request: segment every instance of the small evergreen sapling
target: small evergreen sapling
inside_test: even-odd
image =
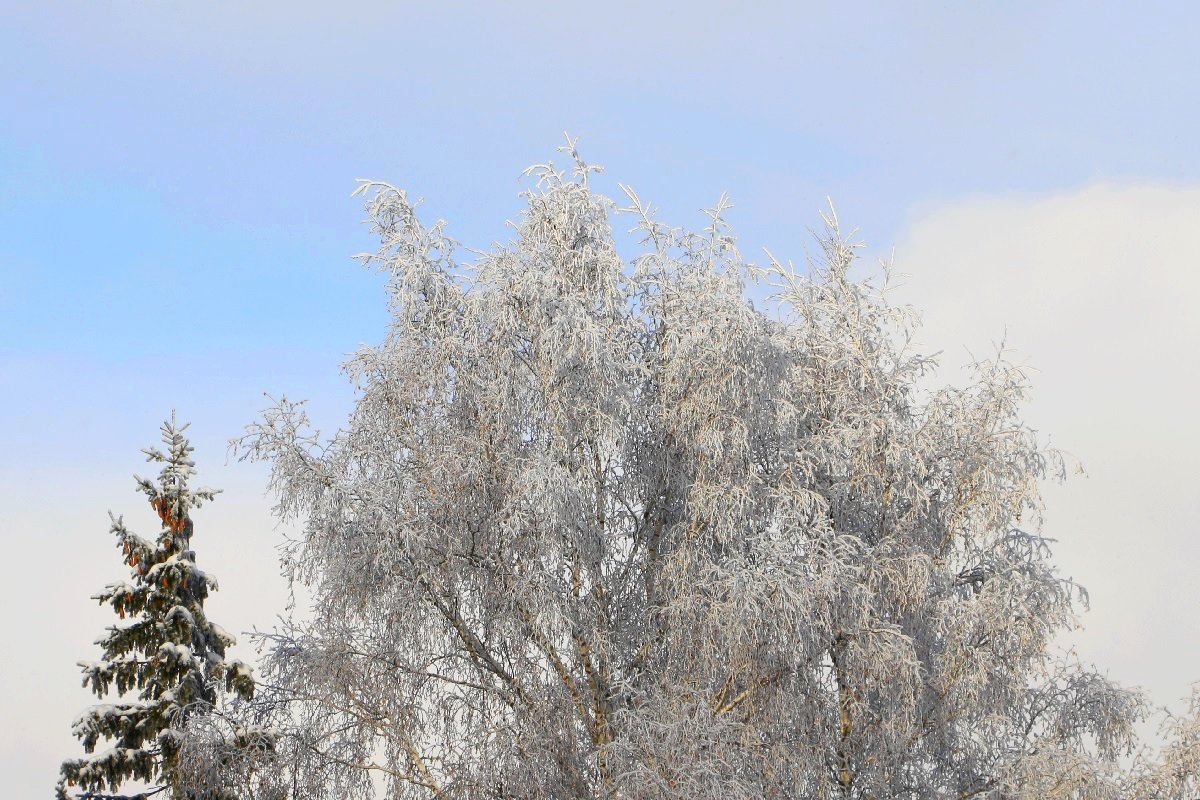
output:
[[[205,616],[203,605],[210,591],[217,589],[216,579],[197,568],[190,542],[194,530],[190,512],[216,496],[216,489],[189,489],[188,482],[194,471],[190,443],[173,417],[161,427],[165,450],[145,449],[147,460],[163,465],[157,481],[136,477],[139,491],[144,492],[163,525],[155,542],[132,533],[118,516],[111,525],[126,564],[132,569],[132,582],[112,583],[92,598],[111,607],[121,620],[133,618],[132,622],[112,625],[97,642],[102,648],[102,660],[82,663],[83,683],[102,699],[115,690],[118,701],[92,706],[76,719],[72,728],[88,755],[63,762],[56,796],[67,799],[70,787],[78,787],[77,797],[88,800],[147,797],[167,790],[173,798],[203,797],[204,791],[182,781],[179,758],[185,728],[191,718],[213,712],[224,691],[249,700],[255,687],[250,667],[224,655],[235,639]],[[150,786],[132,795],[119,794],[122,785],[132,780]],[[101,739],[112,740],[112,748],[96,752]]]

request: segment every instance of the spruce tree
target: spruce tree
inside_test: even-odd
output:
[[[156,482],[135,476],[138,490],[145,494],[163,526],[154,542],[130,532],[121,517],[113,518],[111,528],[126,564],[132,571],[131,580],[111,584],[92,598],[109,607],[125,622],[113,625],[96,641],[103,651],[100,661],[81,662],[83,681],[101,700],[115,691],[117,700],[90,707],[74,721],[73,732],[89,755],[63,762],[56,796],[67,799],[72,788],[82,800],[141,798],[167,791],[172,798],[197,798],[212,793],[202,787],[188,786],[181,777],[180,752],[189,719],[213,713],[226,691],[250,700],[255,686],[249,666],[224,656],[235,639],[205,616],[204,601],[217,586],[215,579],[198,568],[190,542],[193,534],[192,510],[215,497],[217,490],[188,488],[194,472],[193,450],[184,434],[188,425],[177,425],[173,415],[161,428],[164,449],[146,448],[147,460],[163,466]],[[119,793],[128,781],[147,785],[130,796]],[[101,739],[112,741],[111,748],[96,751]]]

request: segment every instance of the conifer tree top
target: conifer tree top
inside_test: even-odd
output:
[[[173,417],[161,426],[163,449],[145,448],[148,461],[163,465],[156,481],[135,476],[138,489],[145,494],[163,525],[153,542],[130,532],[121,517],[112,517],[111,531],[131,572],[130,580],[110,584],[91,598],[111,607],[122,622],[110,626],[96,642],[102,650],[99,661],[80,662],[84,682],[101,700],[115,690],[117,700],[88,708],[74,721],[73,732],[81,741],[87,756],[63,762],[57,797],[66,798],[70,787],[78,787],[77,798],[141,797],[166,791],[178,798],[191,796],[179,779],[178,755],[190,718],[212,712],[226,691],[247,699],[253,695],[253,677],[247,664],[225,660],[226,649],[236,640],[206,616],[203,606],[209,592],[217,589],[216,579],[198,568],[189,543],[194,532],[190,512],[215,497],[218,490],[188,487],[195,470],[185,429]],[[131,795],[118,793],[130,781],[150,785]],[[101,738],[112,743],[108,749],[97,750]]]

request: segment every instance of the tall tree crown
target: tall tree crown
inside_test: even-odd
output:
[[[392,320],[383,343],[357,352],[345,367],[360,391],[348,424],[327,441],[311,430],[302,405],[282,400],[241,440],[247,455],[271,461],[280,514],[304,524],[285,561],[291,577],[312,587],[313,614],[279,631],[266,669],[294,704],[304,797],[367,797],[381,776],[389,797],[825,798],[1118,797],[1116,758],[1130,747],[1143,699],[1050,649],[1055,635],[1073,624],[1082,591],[1057,573],[1040,526],[1039,480],[1061,472],[1061,461],[1020,418],[1025,373],[1001,359],[979,364],[969,386],[922,393],[918,382],[933,363],[910,349],[914,314],[888,304],[884,285],[850,279],[856,249],[830,213],[807,273],[775,261],[759,268],[743,260],[718,204],[699,233],[667,227],[630,189],[623,209],[587,185],[592,168],[570,146],[574,172],[539,166],[512,242],[464,265],[440,223],[423,227],[406,192],[375,181],[361,186],[379,249],[361,260],[385,272]],[[617,212],[628,214],[643,248],[632,260],[619,255],[610,224]],[[747,299],[751,282],[777,311],[765,314]]]
[[[112,530],[132,580],[111,584],[92,598],[130,622],[111,626],[97,642],[102,652],[100,661],[80,662],[84,682],[100,699],[115,691],[120,700],[88,708],[74,723],[73,731],[89,755],[64,762],[57,796],[67,798],[70,787],[78,787],[77,798],[124,798],[119,789],[129,780],[151,785],[136,792],[138,798],[168,790],[175,798],[199,797],[179,779],[178,755],[189,719],[211,712],[225,690],[248,700],[255,690],[251,671],[244,662],[226,660],[226,649],[234,644],[234,638],[206,617],[203,606],[209,592],[217,588],[216,578],[197,568],[191,543],[194,527],[190,512],[216,496],[217,490],[188,487],[195,470],[185,426],[176,424],[174,416],[162,426],[163,449],[144,449],[148,461],[163,465],[156,481],[135,476],[138,490],[145,494],[163,526],[153,542],[131,532],[120,517],[112,518]],[[100,740],[112,740],[112,747],[96,753]]]

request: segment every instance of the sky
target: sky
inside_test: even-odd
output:
[[[743,252],[801,260],[828,197],[873,258],[891,256],[903,282],[894,296],[923,310],[927,349],[941,352],[945,381],[965,381],[962,364],[1003,340],[1033,368],[1029,422],[1081,461],[1088,474],[1047,489],[1047,527],[1063,571],[1088,587],[1093,604],[1073,642],[1081,656],[1173,708],[1200,676],[1200,543],[1200,424],[1196,409],[1200,240],[1200,49],[1200,6],[1187,3],[753,3],[313,3],[54,1],[6,6],[0,26],[0,541],[5,560],[0,587],[0,767],[15,797],[50,791],[61,759],[77,754],[69,722],[90,701],[75,667],[109,619],[87,596],[122,576],[106,513],[124,513],[133,530],[154,530],[132,480],[170,410],[191,421],[201,482],[225,491],[197,516],[196,550],[223,585],[207,608],[231,632],[268,627],[287,599],[273,559],[285,531],[272,520],[264,467],[227,458],[226,446],[268,402],[263,393],[309,399],[315,419],[328,430],[344,420],[354,396],[338,370],[345,353],[382,338],[386,317],[380,279],[350,260],[371,245],[354,179],[381,178],[424,198],[424,219],[446,218],[451,236],[481,250],[510,236],[504,222],[519,214],[522,168],[553,157],[566,129],[589,161],[606,166],[601,190],[628,183],[674,224],[702,226],[701,210],[727,191]]]

